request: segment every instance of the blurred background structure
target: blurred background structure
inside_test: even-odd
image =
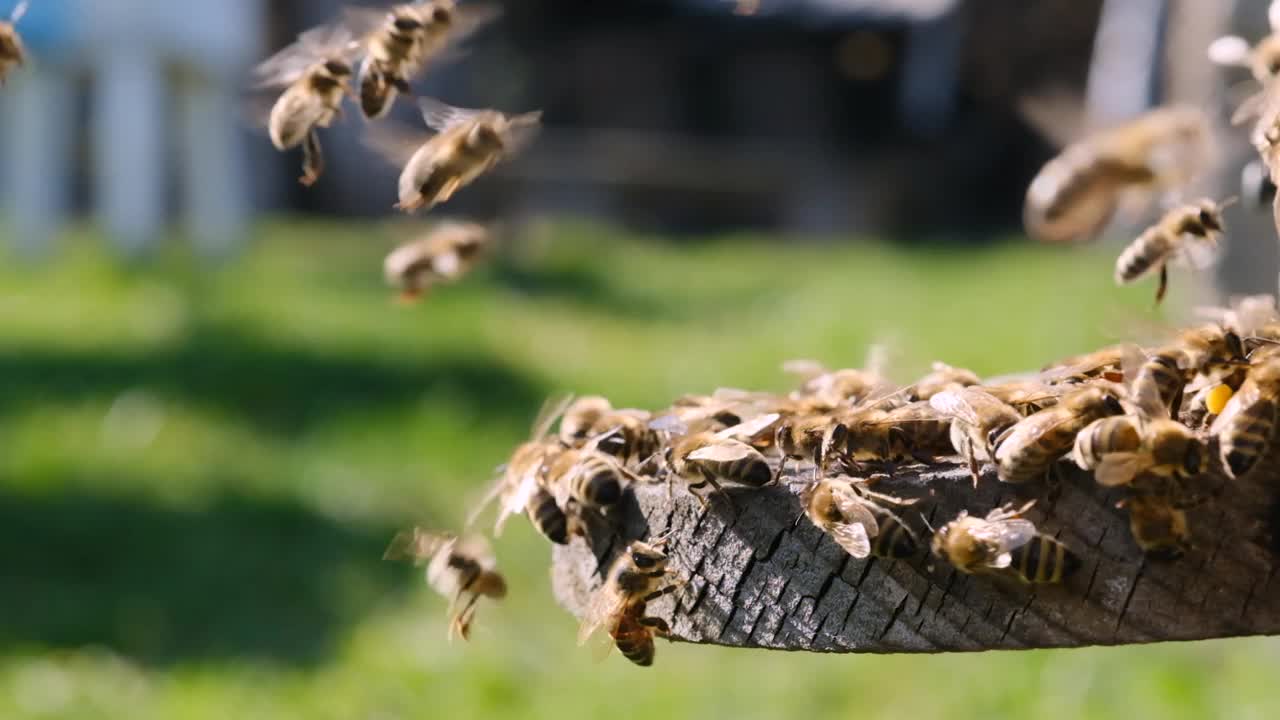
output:
[[[1280,718],[1274,679],[1280,646],[1270,638],[1122,649],[948,657],[805,657],[663,645],[650,673],[615,658],[599,666],[574,644],[574,621],[549,598],[546,546],[519,522],[496,545],[513,592],[504,605],[483,607],[472,644],[446,646],[444,606],[414,570],[379,561],[387,539],[406,524],[454,528],[551,392],[605,393],[619,406],[657,407],[681,394],[723,387],[786,388],[779,364],[795,356],[855,367],[873,342],[891,342],[903,382],[939,359],[988,375],[1021,371],[1113,341],[1126,325],[1167,325],[1195,301],[1176,279],[1167,308],[1152,310],[1149,288],[1113,286],[1114,241],[1068,249],[1032,245],[1019,228],[1025,186],[1057,145],[1022,113],[1026,98],[1057,97],[1066,126],[1117,120],[1158,102],[1195,102],[1225,119],[1242,74],[1209,66],[1204,47],[1225,30],[1253,39],[1267,32],[1265,0],[760,0],[753,15],[736,15],[733,0],[513,0],[457,61],[433,71],[417,89],[457,105],[545,110],[546,131],[529,150],[425,218],[457,214],[507,221],[519,237],[487,266],[411,308],[395,307],[380,275],[397,173],[360,144],[364,122],[353,113],[323,136],[330,168],[314,189],[297,185],[298,154],[279,154],[245,118],[247,71],[306,28],[336,16],[339,0],[35,0],[20,27],[35,56],[0,91],[0,244],[11,249],[0,269],[0,718],[250,718],[667,717]],[[1230,210],[1225,288],[1275,292],[1277,243],[1270,214]],[[1223,169],[1207,191],[1232,195],[1250,148],[1223,123]],[[421,123],[406,102],[394,121]]]

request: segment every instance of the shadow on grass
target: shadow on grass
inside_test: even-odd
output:
[[[402,593],[421,575],[379,559],[395,528],[343,525],[292,502],[222,495],[202,509],[172,509],[139,498],[103,495],[26,496],[3,492],[0,496],[0,546],[7,549],[0,573],[0,646],[71,648],[97,643],[151,664],[258,657],[301,664],[321,662],[346,630],[390,595]]]
[[[5,392],[0,395],[0,412],[54,402],[66,403],[96,398],[111,398],[125,390],[141,387],[181,403],[213,408],[248,423],[260,431],[289,435],[304,431],[312,423],[325,421],[338,414],[392,409],[435,397],[462,399],[495,418],[510,418],[514,426],[522,427],[545,393],[534,379],[490,356],[461,354],[409,357],[314,349],[303,345],[275,343],[267,339],[218,327],[198,326],[177,346],[160,350],[143,349],[94,354],[45,350],[0,349],[0,377],[5,377]]]
[[[679,308],[652,297],[621,291],[605,277],[586,267],[532,267],[499,258],[493,262],[490,275],[494,284],[528,297],[561,300],[574,303],[592,311],[629,319],[657,321],[679,318]]]

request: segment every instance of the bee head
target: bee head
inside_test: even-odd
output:
[[[324,63],[324,70],[330,75],[336,77],[345,77],[352,75],[352,69],[349,63],[341,60],[335,60],[331,59]]]
[[[1120,401],[1119,397],[1113,392],[1105,389],[1102,393],[1102,404],[1106,411],[1110,415],[1121,415],[1125,413],[1124,408]]]
[[[451,23],[453,19],[453,12],[448,8],[438,5],[432,10],[431,17],[431,21],[436,24],[446,25]]]
[[[1203,473],[1206,465],[1206,455],[1200,442],[1192,439],[1187,445],[1183,459],[1182,468],[1182,472],[1188,477],[1194,477]]]
[[[501,134],[497,130],[492,123],[486,122],[477,122],[468,135],[468,143],[471,147],[483,149],[500,149],[503,145]]]
[[[629,546],[627,551],[631,560],[639,570],[651,570],[666,562],[668,555],[660,548],[665,541],[660,541],[650,544],[636,541]]]
[[[405,15],[395,16],[392,20],[393,27],[398,31],[406,33],[412,33],[422,29],[424,24],[415,17]]]

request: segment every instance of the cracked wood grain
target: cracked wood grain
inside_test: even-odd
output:
[[[1258,470],[1242,480],[1226,481],[1210,501],[1190,511],[1195,547],[1182,558],[1168,563],[1147,559],[1132,540],[1125,512],[1114,505],[1123,494],[1097,486],[1089,474],[1071,468],[1056,491],[1000,483],[988,467],[975,491],[966,468],[956,465],[904,468],[875,488],[920,501],[902,514],[927,546],[929,531],[965,510],[981,516],[997,505],[1038,499],[1027,515],[1041,531],[1057,536],[1083,557],[1083,567],[1060,586],[1025,586],[1014,581],[962,574],[923,551],[912,561],[852,558],[801,516],[797,491],[784,484],[758,489],[729,489],[730,502],[719,496],[704,511],[693,497],[679,489],[670,501],[664,484],[635,484],[616,518],[592,526],[590,545],[580,537],[553,550],[552,581],[558,603],[579,615],[615,554],[633,539],[672,533],[669,545],[674,565],[686,582],[682,590],[651,604],[650,613],[668,620],[673,641],[751,648],[825,652],[935,652],[1109,645],[1280,633],[1280,588],[1273,586],[1280,533],[1280,452],[1275,452]]]

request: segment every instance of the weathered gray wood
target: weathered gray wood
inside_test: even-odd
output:
[[[582,538],[554,550],[552,580],[558,602],[577,615],[600,582],[600,572],[627,540],[670,532],[673,565],[688,582],[682,591],[652,603],[650,612],[669,621],[674,641],[745,647],[827,652],[928,652],[1108,645],[1280,633],[1280,582],[1275,582],[1279,479],[1274,457],[1242,481],[1216,480],[1222,489],[1214,498],[1190,511],[1195,548],[1176,562],[1147,560],[1132,540],[1125,513],[1114,505],[1123,492],[1099,488],[1088,473],[1069,471],[1054,498],[1042,487],[1016,487],[998,482],[988,467],[976,491],[966,471],[955,465],[907,468],[875,488],[921,501],[901,515],[928,541],[922,515],[936,528],[964,510],[981,516],[996,505],[1039,498],[1027,517],[1081,554],[1084,566],[1064,585],[1030,587],[985,576],[964,575],[923,552],[913,561],[856,560],[800,516],[799,500],[787,486],[731,490],[732,505],[714,497],[706,513],[690,495],[678,487],[670,503],[664,485],[637,485],[614,526],[595,528],[592,545],[600,551],[598,560]]]

